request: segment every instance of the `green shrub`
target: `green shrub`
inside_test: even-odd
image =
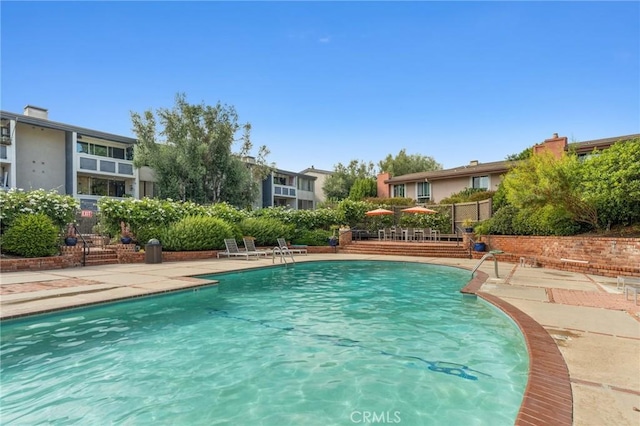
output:
[[[243,236],[250,236],[254,238],[257,246],[273,246],[277,245],[277,238],[283,238],[290,240],[294,235],[294,230],[293,226],[282,223],[280,220],[268,217],[261,217],[259,218],[248,218],[242,221],[239,226]]]
[[[162,238],[160,240],[164,249],[168,251],[192,251],[221,249],[225,247],[224,242],[224,238],[234,238],[234,227],[221,219],[204,216],[188,216],[179,221],[169,225],[165,232],[161,232]]]
[[[43,214],[50,218],[58,229],[63,229],[68,223],[73,221],[76,213],[79,207],[79,201],[68,195],[60,195],[54,190],[48,192],[42,189],[27,191],[19,189],[12,189],[8,191],[0,191],[0,223],[2,227],[2,232],[11,227],[17,216],[28,214]]]
[[[292,241],[293,244],[307,245],[312,246],[325,246],[329,244],[329,239],[332,235],[332,231],[320,230],[303,230],[297,238]]]
[[[58,245],[60,241],[58,230],[52,219],[42,213],[37,214],[24,214],[15,217],[11,227],[3,234],[2,243],[2,249],[7,252],[26,257],[43,257],[56,255],[58,252]]]
[[[151,224],[147,225],[144,225],[137,229],[136,233],[134,235],[136,240],[141,247],[148,243],[149,240],[153,239],[157,239],[163,241],[165,238],[166,231],[170,225],[160,225]]]

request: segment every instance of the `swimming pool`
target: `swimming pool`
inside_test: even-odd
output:
[[[528,358],[525,342],[515,323],[488,303],[458,292],[468,280],[469,272],[441,266],[395,262],[336,261],[300,263],[288,268],[279,267],[212,276],[220,281],[219,286],[44,316],[3,322],[0,373],[3,423],[158,424],[318,424],[389,423],[418,424],[514,424],[527,380]]]

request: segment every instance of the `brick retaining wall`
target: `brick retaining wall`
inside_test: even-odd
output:
[[[478,239],[487,244],[487,250],[501,250],[506,252],[502,255],[498,255],[498,259],[515,263],[519,262],[520,257],[535,258],[539,266],[578,272],[614,277],[619,275],[640,276],[640,238],[585,237],[523,236],[510,236],[486,235]],[[473,258],[480,258],[484,253],[473,252]]]
[[[63,246],[61,249],[61,255],[48,257],[36,258],[26,258],[4,259],[0,259],[0,271],[4,272],[48,270],[53,269],[60,269],[81,266],[82,262],[82,246],[75,246],[71,247]],[[218,249],[208,251],[198,251],[176,252],[163,251],[162,256],[163,262],[169,262],[211,259],[217,258]],[[116,251],[118,259],[118,263],[124,264],[133,263],[145,263],[145,252],[135,252],[135,246],[131,244],[114,244],[107,247]],[[308,253],[335,253],[337,250],[329,246],[307,246]]]

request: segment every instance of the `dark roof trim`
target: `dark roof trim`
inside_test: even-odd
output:
[[[616,143],[621,141],[626,142],[635,139],[640,139],[640,134],[632,134],[630,135],[613,137],[594,140],[579,142],[575,142],[567,144],[570,148],[574,148],[577,152],[581,152],[590,151],[597,148],[602,147],[608,147]]]
[[[457,177],[475,176],[480,175],[502,173],[508,171],[516,163],[512,161],[498,161],[500,162],[481,163],[474,165],[467,165],[449,169],[409,174],[391,178],[383,182],[386,183],[397,183],[423,181],[432,181]]]
[[[5,111],[0,111],[0,117],[13,120],[19,123],[23,123],[51,129],[55,130],[76,132],[76,133],[110,141],[128,144],[133,144],[138,143],[136,139],[85,128],[80,127],[57,122],[45,119],[18,114]]]
[[[317,180],[317,177],[295,172],[288,171],[281,169],[274,169],[273,168],[272,173],[278,173],[280,174],[292,176],[304,178],[315,180]]]

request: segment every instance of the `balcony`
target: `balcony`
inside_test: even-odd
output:
[[[277,196],[287,198],[296,198],[296,187],[292,186],[274,185],[274,195]]]
[[[125,177],[132,177],[134,174],[132,161],[111,158],[85,154],[78,154],[79,162],[79,171],[95,172],[113,175],[119,175]]]

